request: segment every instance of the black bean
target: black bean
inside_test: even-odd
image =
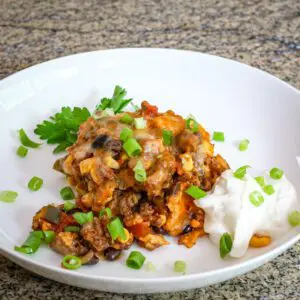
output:
[[[182,232],[182,234],[185,234],[190,233],[193,229],[190,225],[186,225]]]
[[[109,261],[113,261],[117,259],[121,254],[121,250],[116,249],[111,247],[110,247],[108,248],[104,251],[104,253],[105,259]]]
[[[96,149],[99,148],[103,148],[105,144],[110,138],[108,135],[99,135],[94,141],[92,144],[92,148]]]
[[[155,233],[165,235],[168,233],[161,227],[157,227],[153,226],[152,228]]]

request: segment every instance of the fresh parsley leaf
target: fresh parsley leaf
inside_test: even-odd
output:
[[[104,110],[107,108],[111,108],[114,112],[116,114],[122,112],[122,110],[133,100],[131,99],[124,99],[127,93],[125,89],[117,85],[114,90],[113,97],[111,98],[103,98],[101,99],[101,103],[96,106],[96,110]]]
[[[49,118],[51,120],[45,120],[40,124],[38,124],[34,132],[39,135],[42,140],[47,140],[47,144],[58,144],[58,146],[54,149],[53,153],[58,153],[64,151],[68,147],[75,143],[77,139],[77,135],[80,125],[84,122],[90,117],[90,113],[87,108],[83,108],[75,107],[72,109],[69,107],[63,107],[60,112]]]

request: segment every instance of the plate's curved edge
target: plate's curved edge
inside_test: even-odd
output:
[[[79,57],[81,56],[94,55],[98,53],[116,52],[129,51],[139,51],[137,52],[149,51],[168,52],[170,51],[175,52],[188,53],[192,55],[200,55],[210,57],[217,59],[228,61],[232,63],[244,66],[261,73],[275,80],[280,82],[300,95],[300,91],[295,87],[272,74],[265,71],[244,63],[228,58],[207,53],[200,52],[196,51],[182,49],[166,48],[158,48],[137,47],[135,48],[118,48],[104,49],[85,52],[77,53],[53,59],[48,60],[32,66],[26,68],[8,76],[0,80],[0,89],[1,87],[1,83],[8,80],[12,79],[16,76],[22,75],[33,70],[37,68],[41,68],[48,64]]]

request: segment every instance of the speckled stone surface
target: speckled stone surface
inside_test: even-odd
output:
[[[0,0],[0,79],[27,67],[54,58],[80,52],[101,49],[127,47],[163,47],[193,50],[219,55],[241,61],[266,71],[300,88],[300,0],[269,0],[235,1],[195,0],[161,1],[157,0],[147,1],[95,1],[58,1]],[[90,291],[61,284],[40,277],[29,272],[0,256],[0,299],[78,299],[116,299],[137,300],[158,299],[300,299],[300,245],[299,243],[278,258],[254,271],[226,282],[205,288],[183,292],[152,295],[121,295]]]

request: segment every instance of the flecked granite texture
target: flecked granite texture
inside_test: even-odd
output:
[[[100,49],[130,47],[162,47],[194,50],[222,56],[241,61],[266,71],[300,88],[300,0],[287,0],[217,1],[213,0],[185,1],[129,1],[46,1],[0,0],[0,79],[27,67],[54,58],[80,52]],[[145,300],[150,299],[290,299],[300,299],[300,245],[299,243],[278,258],[254,271],[225,282],[210,287],[183,292],[151,295],[119,295],[81,289],[54,282],[31,273],[0,256],[0,299],[78,299],[127,299]]]

